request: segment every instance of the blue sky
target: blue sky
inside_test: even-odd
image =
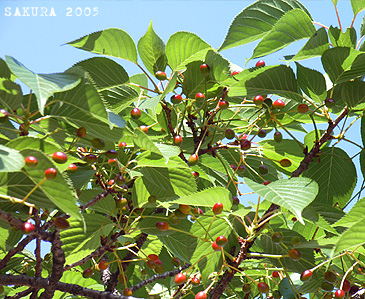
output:
[[[7,55],[13,56],[34,72],[43,73],[62,72],[81,60],[91,57],[91,53],[79,50],[64,44],[90,33],[112,27],[121,28],[130,34],[136,43],[140,37],[144,35],[152,19],[155,30],[166,43],[170,35],[178,31],[188,31],[193,32],[217,49],[220,46],[234,17],[253,1],[187,1],[50,1],[16,1],[0,0],[0,15],[1,37],[0,57]],[[312,14],[314,20],[328,26],[338,26],[335,11],[331,0],[303,0],[302,2]],[[247,58],[251,56],[255,43],[223,51],[221,54],[232,62],[243,67]],[[349,27],[353,16],[350,0],[338,0],[338,6],[343,27]],[[278,64],[283,55],[294,54],[306,41],[296,43],[283,50],[264,58],[267,64]],[[15,16],[17,7],[23,15],[23,7],[38,7],[38,16]],[[129,61],[118,60],[131,75],[140,70]],[[312,59],[302,62],[306,66],[321,70],[319,59]],[[355,147],[346,145],[346,150],[350,156],[359,150]],[[45,7],[48,15],[51,11],[57,16],[41,16],[41,7]],[[360,13],[354,27],[359,29],[364,13]],[[359,135],[359,127],[355,125],[351,131],[353,138]],[[251,60],[246,67],[252,67],[258,60]]]

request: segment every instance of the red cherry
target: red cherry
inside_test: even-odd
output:
[[[303,114],[307,112],[309,108],[307,104],[300,104],[297,108],[297,110],[298,112]]]
[[[199,173],[195,171],[192,171],[192,175],[196,178],[200,177],[199,176]]]
[[[103,260],[99,262],[98,266],[100,270],[106,270],[108,267],[109,263],[106,261]]]
[[[127,147],[127,144],[124,142],[120,142],[118,146],[120,148],[118,149],[123,149]]]
[[[264,102],[264,98],[260,95],[258,95],[254,97],[253,101],[255,105],[259,106]]]
[[[54,154],[53,152],[52,158],[56,163],[63,164],[67,162],[68,158],[66,154],[62,152],[55,152]]]
[[[37,157],[36,159],[34,156],[29,156],[25,158],[25,162],[26,166],[31,167],[35,167],[38,163]]]
[[[305,270],[301,273],[300,278],[301,281],[306,281],[310,279],[311,278],[313,274],[311,270]]]
[[[77,129],[76,134],[77,136],[83,138],[85,137],[87,133],[85,128],[83,127],[81,127]]]
[[[169,228],[169,226],[167,222],[157,222],[156,224],[156,228],[161,231],[167,231]]]
[[[222,110],[227,109],[229,106],[229,102],[226,100],[220,100],[218,103],[218,107]]]
[[[134,119],[139,119],[141,115],[141,110],[138,108],[133,108],[131,111],[131,117]]]
[[[230,74],[233,76],[234,76],[240,73],[239,71],[234,71]]]
[[[256,64],[256,67],[261,67],[265,66],[265,62],[263,60],[259,60]]]
[[[242,150],[247,150],[251,148],[251,142],[247,139],[241,139],[240,142],[240,146]]]
[[[199,160],[199,158],[197,154],[193,154],[188,158],[188,162],[190,166],[194,166],[194,165],[198,164]]]
[[[144,125],[140,125],[142,126],[139,126],[140,131],[141,130],[145,133],[149,132],[148,131],[148,127]]]
[[[175,136],[173,141],[174,145],[180,146],[182,144],[183,140],[183,138],[179,135],[177,135]]]
[[[161,81],[162,81],[167,79],[167,76],[165,72],[161,71],[157,71],[155,74],[156,78]]]
[[[22,226],[22,231],[27,234],[30,233],[35,230],[35,226],[31,223],[27,221],[28,222],[24,222]]]
[[[271,181],[267,180],[263,182],[263,186],[264,184],[265,186],[271,183]]]
[[[214,214],[217,215],[221,213],[222,213],[223,209],[223,204],[219,202],[215,204],[214,205],[212,209]]]
[[[272,276],[272,277],[277,278],[281,277],[280,276],[279,272],[277,271],[273,271]]]
[[[221,250],[221,246],[220,248],[215,241],[212,243],[212,247],[214,251],[220,251]]]
[[[175,94],[177,95],[173,95],[170,99],[172,104],[179,104],[183,99],[181,95]]]
[[[50,168],[46,169],[44,174],[45,174],[46,179],[53,179],[55,178],[57,174],[57,170],[53,168]]]
[[[119,165],[118,164],[118,159],[114,158],[116,159],[109,159],[108,161],[108,165],[113,166]]]
[[[219,236],[218,238],[217,236],[215,243],[216,241],[216,244],[220,247],[224,247],[228,242],[227,238],[223,236]]]
[[[272,107],[273,105],[273,108],[277,109],[281,109],[285,107],[285,102],[283,100],[279,99],[278,98],[275,102],[274,100]]]
[[[203,291],[201,291],[197,293],[195,297],[195,299],[206,299],[207,298],[207,294]]]
[[[300,260],[301,256],[301,254],[299,250],[294,248],[295,249],[291,249],[289,252],[289,256],[293,261],[297,261]]]
[[[342,290],[338,289],[337,291],[336,289],[335,296],[335,297],[340,299],[344,297],[345,296],[345,292]]]
[[[67,172],[71,173],[75,173],[76,172],[78,167],[74,164],[70,164],[67,169]]]
[[[269,287],[265,282],[261,282],[257,284],[257,289],[258,287],[259,292],[264,293],[268,293],[269,291]]]
[[[201,71],[202,75],[207,76],[209,75],[210,69],[208,65],[206,64],[202,64],[200,67],[200,73]]]
[[[148,254],[148,258],[153,261],[156,262],[158,259],[159,261],[159,259],[158,255],[154,254],[150,254],[149,256]]]
[[[123,296],[132,296],[133,295],[132,291],[128,288],[127,288],[123,290]]]
[[[191,280],[191,282],[194,286],[198,286],[200,283],[200,282],[199,278],[195,277],[194,276]]]
[[[203,101],[205,99],[205,95],[202,93],[197,93],[195,96],[195,100],[198,101]]]
[[[87,278],[91,277],[94,273],[92,269],[90,268],[88,268],[84,270],[82,274],[83,277],[86,278]]]
[[[175,283],[178,285],[182,285],[186,280],[186,275],[183,273],[178,273],[175,277]]]

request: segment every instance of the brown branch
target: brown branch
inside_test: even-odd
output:
[[[17,299],[22,298],[28,295],[34,291],[34,289],[35,288],[31,287],[26,290],[22,291],[18,293],[13,296],[9,297],[9,296],[4,297],[7,299]]]
[[[52,242],[51,253],[52,251],[53,261],[52,272],[50,275],[48,279],[48,284],[44,291],[39,298],[42,299],[48,299],[52,298],[56,289],[56,285],[62,277],[64,271],[63,270],[63,266],[65,262],[65,254],[63,250],[62,249],[62,242],[60,238],[59,229],[56,228],[56,229],[54,233],[54,241]]]
[[[111,294],[110,292],[94,290],[82,287],[76,284],[72,284],[60,282],[57,282],[54,289],[63,292],[69,293],[76,296],[83,296],[88,298],[103,299],[139,299],[134,297],[128,296],[130,297],[115,295]],[[48,279],[43,278],[39,277],[32,277],[24,275],[12,275],[0,274],[0,284],[5,285],[18,285],[43,288],[47,287],[49,283]]]
[[[83,205],[79,206],[80,211],[81,210],[84,210],[89,207],[95,204],[102,199],[104,199],[110,192],[111,194],[111,189],[107,189],[107,190],[102,193],[101,193],[96,196],[91,200],[87,203]]]

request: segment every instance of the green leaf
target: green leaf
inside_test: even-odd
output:
[[[246,44],[263,37],[276,23],[284,14],[293,9],[299,8],[305,12],[310,16],[309,12],[307,10],[300,2],[289,0],[278,0],[280,1],[268,0],[263,1],[259,0],[247,7],[239,14],[235,18],[231,25],[223,43],[220,47],[219,51]]]
[[[356,36],[356,30],[353,28],[347,28],[346,32],[342,32],[342,30],[341,29],[336,27],[330,26],[328,33],[330,40],[334,48],[335,47],[348,47],[355,48],[356,44],[357,37]]]
[[[360,30],[360,37],[364,36],[365,34],[365,14],[361,23]]]
[[[0,78],[0,105],[4,108],[10,110],[8,111],[15,110],[20,107],[21,102],[22,104],[23,96],[22,91],[20,85],[17,84],[8,79],[4,78]]]
[[[320,56],[324,53],[325,50],[329,49],[328,37],[327,32],[325,28],[321,27],[321,28],[317,30],[307,42],[299,51],[295,56],[291,58],[291,61],[296,61],[315,57]]]
[[[220,54],[213,50],[209,50],[205,58],[205,63],[210,67],[212,80],[213,79],[218,82],[221,82],[225,80],[230,77],[230,65],[228,61],[229,60],[224,59]]]
[[[112,60],[105,57],[94,57],[81,61],[74,65],[71,69],[75,68],[80,67],[89,73],[99,90],[108,87],[112,87],[123,84],[129,81],[129,77],[127,73],[123,67],[119,64]]]
[[[364,232],[365,226],[365,221],[364,214],[362,214],[362,218],[360,218],[358,222],[350,227],[343,233],[340,236],[335,244],[334,253],[335,254],[342,251],[362,245],[365,243],[365,236],[363,232]]]
[[[295,178],[279,180],[266,185],[259,184],[252,181],[245,177],[245,181],[249,188],[250,188],[259,195],[263,197],[270,202],[274,203],[283,207],[286,208],[293,213],[302,224],[305,224],[301,214],[304,208],[310,204],[315,198],[318,192],[318,186],[316,182],[307,178]]]
[[[162,154],[157,154],[150,151],[146,151],[139,154],[136,158],[138,162],[136,169],[140,168],[141,167],[148,167],[179,168],[188,168],[187,164],[177,157],[171,157],[167,163],[163,156],[160,155]]]
[[[307,13],[300,9],[294,9],[285,13],[276,23],[273,27],[263,38],[254,49],[254,53],[250,59],[259,57],[264,56],[277,51],[285,47],[298,40],[311,37],[316,31],[310,17]]]
[[[351,4],[353,11],[354,15],[358,15],[357,14],[365,9],[365,1],[363,0],[351,0]]]
[[[124,84],[119,86],[107,89],[102,91],[101,94],[106,102],[107,102],[109,107],[116,113],[118,114],[119,113],[125,109],[131,106],[132,103],[138,100],[139,96],[135,89],[127,85],[124,85]]]
[[[24,157],[16,150],[7,147],[2,145],[0,145],[0,172],[10,172],[19,171],[24,165]]]
[[[318,103],[322,103],[325,99],[327,95],[325,78],[321,73],[315,70],[310,69],[303,66],[296,62],[297,70],[297,75],[298,85],[308,97],[312,99]]]
[[[0,59],[0,77],[6,79],[11,79],[11,72],[8,66],[5,61],[1,57]]]
[[[177,32],[171,36],[166,45],[166,54],[168,61],[168,63],[171,67],[173,71],[180,71],[184,69],[187,64],[193,61],[198,60],[203,60],[208,50],[212,47],[201,39],[201,38],[194,34],[189,32]]]
[[[94,53],[101,54],[105,55],[125,59],[137,63],[137,50],[134,42],[130,35],[124,31],[120,29],[115,28],[111,28],[96,32],[95,32],[68,43],[67,44],[80,49]]]
[[[103,215],[95,214],[83,214],[83,220],[78,220],[71,218],[69,220],[70,228],[66,230],[62,230],[60,233],[61,239],[63,243],[62,249],[64,250],[66,257],[66,263],[70,264],[79,260],[86,256],[95,250],[100,246],[100,236],[107,236],[115,226],[112,222]]]
[[[324,68],[332,82],[333,83],[339,83],[351,80],[360,77],[365,74],[365,53],[363,53],[353,49],[344,47],[336,47],[325,51],[322,56],[321,60]]]
[[[364,103],[365,99],[365,81],[354,80],[356,81],[349,81],[338,84],[334,87],[333,97],[332,97],[335,101],[337,106],[341,107],[345,104],[352,108],[353,108],[362,103]]]
[[[265,67],[251,73],[242,80],[230,87],[228,95],[231,97],[238,96],[255,96],[259,94],[273,94],[301,101],[301,98],[294,72],[291,68],[284,65],[279,65],[277,66],[271,66]]]
[[[148,71],[152,74],[154,74],[158,71],[164,71],[166,67],[167,63],[167,58],[165,54],[165,45],[162,39],[157,35],[153,29],[152,24],[152,20],[146,33],[138,42],[138,51],[141,58]]]
[[[10,56],[6,56],[6,61],[9,67],[14,74],[24,83],[29,87],[36,96],[39,110],[43,115],[44,111],[44,107],[49,97],[55,93],[65,91],[73,88],[80,82],[80,78],[74,74],[61,73],[47,74],[37,74],[28,69],[22,64],[14,58]]]
[[[200,92],[205,94],[206,98],[209,98],[209,95],[206,94],[206,89],[212,86],[212,82],[207,84],[206,79],[200,71],[200,66],[202,65],[202,61],[196,61],[189,63],[186,67],[186,71],[184,72],[183,91],[187,98],[191,98],[194,99],[196,93]]]
[[[339,148],[332,147],[322,149],[320,157],[320,162],[315,160],[310,164],[308,168],[303,174],[304,176],[312,179],[318,183],[319,191],[315,201],[316,203],[332,206],[337,202],[341,208],[344,206],[350,198],[356,184],[357,178],[355,165],[345,151]]]

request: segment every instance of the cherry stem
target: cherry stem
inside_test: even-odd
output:
[[[207,236],[210,229],[215,219],[216,215],[214,214],[210,224],[206,233],[205,238],[206,240],[207,238]]]
[[[24,198],[21,203],[24,203],[29,197],[40,185],[44,183],[47,179],[45,176],[39,183],[34,186],[32,190],[28,192],[28,193]]]
[[[272,119],[289,135],[293,138],[301,148],[303,151],[304,149],[304,148],[302,144],[286,129],[274,115],[272,115]]]

